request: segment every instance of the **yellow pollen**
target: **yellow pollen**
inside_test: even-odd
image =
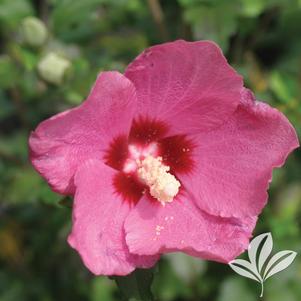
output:
[[[149,187],[150,194],[159,201],[163,206],[167,202],[172,202],[174,198],[178,193],[181,185],[174,175],[169,172],[170,168],[162,163],[162,158],[160,157],[155,158],[152,156],[148,156],[141,160],[137,160],[138,169],[137,170],[138,177]]]

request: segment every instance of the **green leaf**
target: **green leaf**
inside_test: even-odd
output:
[[[108,301],[112,301],[116,300],[113,295],[114,291],[116,288],[113,281],[111,281],[106,277],[96,277],[92,279],[91,288],[91,301],[99,301],[103,300]]]
[[[229,38],[235,31],[237,27],[237,20],[238,16],[235,11],[236,7],[232,5],[226,4],[220,5],[204,6],[192,6],[187,8],[184,15],[187,23],[191,24],[193,35],[196,40],[207,39],[215,41],[225,52],[228,48],[229,44]]]
[[[24,17],[28,16],[33,14],[33,10],[29,1],[25,0],[1,0],[0,3],[0,23],[1,23],[9,30],[15,30],[18,25]]]
[[[97,20],[97,16],[95,13],[100,7],[104,0],[80,0],[76,1],[70,0],[63,0],[58,2],[53,11],[52,16],[52,23],[54,31],[57,35],[65,40],[75,40],[80,39],[86,36],[93,34],[93,27],[92,25],[93,21]]]
[[[153,295],[152,297],[151,287],[153,279],[153,269],[137,269],[128,276],[119,276],[114,277],[118,287],[124,296],[124,300],[135,301],[150,301],[154,300]]]
[[[244,16],[251,17],[255,17],[259,15],[269,3],[267,2],[269,1],[255,0],[251,0],[253,1],[247,0],[242,0],[242,13]]]
[[[297,93],[295,85],[295,83],[290,77],[285,74],[281,74],[280,72],[276,71],[275,71],[271,74],[270,79],[270,88],[277,98],[283,103],[287,103],[291,101]]]

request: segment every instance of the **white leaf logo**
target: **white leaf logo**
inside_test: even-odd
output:
[[[273,242],[271,233],[264,233],[254,238],[251,242],[248,249],[248,253],[249,261],[241,259],[236,259],[230,262],[229,263],[230,267],[237,273],[240,275],[256,281],[261,284],[261,292],[260,297],[264,296],[263,295],[264,287],[263,282],[275,274],[285,269],[292,263],[298,253],[288,250],[278,252],[270,258],[273,246]]]

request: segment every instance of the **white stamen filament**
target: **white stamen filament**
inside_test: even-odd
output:
[[[178,193],[181,185],[174,175],[169,172],[170,168],[162,163],[162,158],[160,157],[155,158],[152,156],[148,156],[141,160],[137,160],[138,169],[137,172],[138,176],[149,188],[150,194],[159,201],[163,206],[167,202],[172,202],[174,198]]]

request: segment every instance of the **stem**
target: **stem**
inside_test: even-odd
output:
[[[15,107],[16,113],[17,113],[20,120],[25,128],[27,128],[28,122],[27,123],[26,112],[26,108],[23,102],[22,101],[20,92],[17,87],[16,87],[9,89],[9,95]]]
[[[158,28],[161,38],[164,41],[168,40],[168,33],[164,20],[164,14],[161,6],[159,1],[157,0],[148,0],[148,2],[149,8],[155,23]]]
[[[49,12],[49,5],[48,0],[37,0],[37,6],[38,14],[45,24],[49,23],[48,22]]]
[[[264,291],[264,287],[263,283],[265,282],[261,281],[261,291],[260,298],[264,297],[263,296]]]

